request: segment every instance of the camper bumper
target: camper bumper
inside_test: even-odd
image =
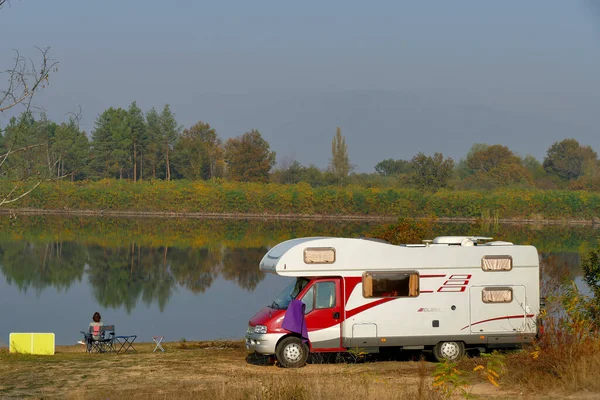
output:
[[[279,334],[271,333],[261,334],[252,332],[248,332],[245,337],[246,341],[246,348],[250,351],[262,354],[268,355],[275,354],[276,345],[280,338],[286,334]]]

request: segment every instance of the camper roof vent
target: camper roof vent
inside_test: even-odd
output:
[[[492,246],[512,246],[513,244],[512,242],[504,241],[493,241],[485,244],[485,245]]]
[[[440,236],[433,239],[433,244],[441,244],[454,245],[467,246],[471,246],[475,244],[480,241],[486,241],[494,239],[490,237],[474,236]]]

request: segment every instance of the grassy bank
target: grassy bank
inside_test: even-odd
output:
[[[118,355],[108,354],[83,354],[81,347],[59,347],[56,356],[38,357],[0,353],[0,397],[16,397],[78,399],[98,398],[107,399],[194,399],[199,398],[224,399],[354,399],[373,398],[389,399],[416,398],[420,379],[429,380],[428,375],[431,365],[425,365],[426,371],[419,376],[419,363],[390,363],[310,365],[298,370],[286,370],[270,365],[265,365],[264,360],[257,358],[245,359],[247,354],[242,342],[191,344],[187,349],[172,342],[165,345],[166,353],[151,353],[152,346],[148,344],[137,346],[139,353]]]
[[[509,190],[487,191],[458,191],[444,190],[433,193],[419,191],[414,189],[393,189],[327,186],[314,188],[306,184],[287,185],[232,182],[146,181],[134,184],[128,181],[103,180],[91,182],[46,182],[20,201],[4,205],[8,207],[57,210],[118,211],[140,212],[205,213],[291,215],[320,215],[418,217],[500,219],[526,219],[530,220],[557,219],[593,220],[600,215],[600,193],[576,191]],[[14,186],[4,181],[0,187],[0,193],[8,193]]]
[[[227,399],[363,399],[367,398],[388,399],[440,399],[445,397],[434,385],[436,364],[424,361],[381,361],[333,363],[314,363],[297,370],[282,369],[259,357],[248,356],[242,342],[166,343],[166,353],[152,353],[152,344],[139,344],[137,354],[85,354],[80,346],[57,347],[57,355],[44,357],[7,354],[6,349],[0,349],[0,397],[80,399],[102,398],[107,399],[183,399],[210,398],[214,400]],[[472,371],[473,367],[487,361],[477,358],[467,358],[458,365],[466,382],[461,388],[471,394],[487,398],[595,398],[600,392],[591,369],[580,379],[569,381],[566,376],[557,376],[560,364],[541,372],[549,366],[541,362],[538,374],[530,367],[531,361],[520,367],[528,353],[509,353],[499,387],[495,387]],[[454,398],[461,398],[456,391]]]

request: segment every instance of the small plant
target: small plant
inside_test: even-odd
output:
[[[425,395],[427,390],[426,381],[428,374],[427,368],[426,365],[424,358],[419,359],[418,369],[418,373],[419,377],[418,386],[417,399],[421,399],[425,398]]]
[[[438,364],[432,375],[433,379],[433,387],[445,398],[451,398],[456,392],[465,398],[473,398],[469,391],[467,391],[468,384],[467,380],[463,377],[462,372],[457,369],[457,363],[446,361]]]
[[[367,353],[366,349],[357,347],[353,349],[348,349],[348,353],[350,356],[353,362],[357,362],[362,361],[366,358]]]
[[[490,354],[481,354],[482,358],[487,362],[485,366],[481,364],[476,366],[474,369],[475,372],[480,372],[490,383],[496,387],[499,387],[499,380],[503,372],[504,366],[504,356],[496,351]],[[532,357],[537,358],[537,355]]]
[[[533,347],[533,350],[530,351],[530,355],[532,358],[532,360],[537,360],[539,357],[541,353],[541,348],[539,344],[537,343],[535,343]]]

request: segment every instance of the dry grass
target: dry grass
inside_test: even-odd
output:
[[[507,358],[507,377],[510,383],[521,386],[526,390],[544,393],[549,393],[560,391],[565,393],[582,392],[600,393],[600,381],[599,377],[600,365],[600,338],[577,329],[566,329],[559,325],[558,321],[548,320],[546,324],[546,333],[535,346],[527,350],[514,354]]]
[[[505,365],[502,382],[506,386],[517,388],[526,393],[534,393],[568,397],[575,393],[582,397],[600,398],[600,333],[597,326],[586,312],[585,296],[581,295],[571,279],[568,265],[551,257],[541,262],[541,293],[549,300],[543,318],[544,332],[534,344],[521,351],[508,353],[504,358]],[[463,361],[462,369],[468,369],[481,360]]]
[[[210,341],[206,342],[178,342],[165,344],[166,353],[152,353],[153,344],[138,344],[136,354],[85,354],[81,346],[58,347],[56,356],[33,356],[9,354],[6,349],[0,349],[0,398],[121,399],[185,399],[208,398],[212,400],[229,399],[295,399],[310,400],[333,399],[440,399],[441,395],[433,389],[431,376],[436,364],[424,361],[381,361],[357,363],[314,363],[299,369],[283,369],[273,365],[267,358],[247,354],[242,342],[234,341]],[[485,361],[479,358],[467,358],[458,365],[471,383],[468,392],[483,398],[538,398],[541,394],[546,398],[597,398],[600,391],[600,381],[596,378],[600,365],[600,353],[596,352],[582,358],[582,349],[552,347],[557,354],[547,350],[534,360],[528,350],[506,354],[506,369],[499,388],[494,387],[472,372],[474,366]]]
[[[440,395],[432,389],[431,373],[435,364],[422,361],[384,361],[349,364],[345,363],[311,364],[299,369],[283,369],[268,363],[266,359],[248,355],[241,342],[185,342],[186,348],[180,348],[183,343],[166,343],[166,353],[152,353],[153,344],[137,344],[138,354],[85,354],[80,346],[59,347],[55,356],[31,356],[10,354],[4,349],[0,350],[0,397],[82,399],[94,398],[111,399],[190,399],[194,398],[227,399],[363,399],[367,398],[388,399],[438,399]],[[475,392],[506,398],[506,393],[487,385],[477,385]]]
[[[501,352],[491,356],[503,363],[498,381],[501,388],[515,395],[519,394],[539,396],[545,398],[589,398],[600,399],[600,338],[595,334],[590,334],[587,330],[563,325],[562,320],[549,319],[545,321],[545,334],[541,336],[537,342],[521,350]],[[468,374],[470,382],[477,382],[477,377],[474,368],[479,365],[485,366],[484,375],[491,360],[488,358],[474,357],[461,360],[458,365],[458,369]]]

